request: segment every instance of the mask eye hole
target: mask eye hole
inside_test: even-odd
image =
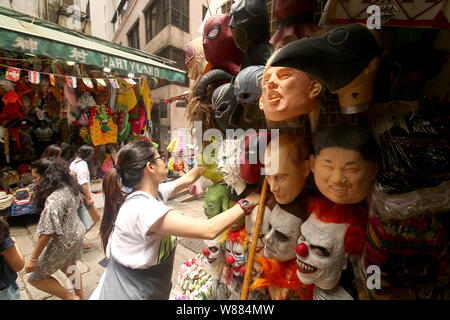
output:
[[[217,39],[220,35],[221,31],[221,26],[222,25],[218,24],[209,29],[207,33],[207,37],[209,40],[213,40]]]
[[[315,246],[311,248],[314,250],[314,251],[316,255],[323,257],[328,257],[330,254],[326,249],[322,247]]]

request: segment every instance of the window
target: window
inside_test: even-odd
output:
[[[189,33],[189,0],[171,0],[171,24],[175,26],[184,31]]]
[[[184,50],[179,49],[171,46],[167,46],[169,47],[164,48],[161,52],[156,55],[175,61],[177,63],[173,67],[180,69],[184,71],[188,71],[186,64],[185,66],[184,54],[185,56]],[[172,82],[167,80],[159,79],[157,84],[152,84],[150,89],[155,89],[161,87],[172,84],[184,85],[178,82]],[[189,88],[189,79],[186,74],[184,86]]]
[[[128,46],[133,48],[140,49],[139,42],[139,23],[137,22],[130,30],[127,35],[128,41]]]
[[[155,0],[150,7],[146,10],[145,14],[146,28],[146,41],[148,42],[156,36],[169,22],[169,6],[168,0]]]

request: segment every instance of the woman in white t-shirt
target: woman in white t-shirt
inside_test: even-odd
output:
[[[259,194],[248,195],[244,204],[238,204],[226,211],[208,220],[189,217],[172,212],[170,207],[165,204],[168,198],[184,189],[197,180],[203,169],[196,167],[175,181],[164,183],[167,172],[167,167],[163,158],[149,141],[133,141],[122,147],[117,156],[117,165],[106,173],[103,183],[103,189],[105,196],[105,206],[100,228],[101,239],[109,262],[100,282],[91,299],[120,300],[161,299],[168,299],[171,287],[171,281],[176,243],[176,236],[206,239],[214,239],[252,208],[258,204]],[[133,190],[128,194],[123,193],[123,187]]]

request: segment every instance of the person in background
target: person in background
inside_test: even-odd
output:
[[[59,159],[51,157],[35,161],[31,164],[33,181],[38,187],[32,198],[36,211],[40,216],[36,232],[38,239],[25,268],[26,273],[29,273],[27,281],[35,287],[65,300],[75,300],[84,299],[82,284],[81,273],[75,262],[81,259],[83,240],[86,230],[78,215],[78,209],[83,203],[79,186],[69,172],[66,164]],[[52,276],[59,269],[71,280],[75,293],[73,294],[60,284],[58,280]]]
[[[36,143],[37,141],[36,150],[36,155],[41,154],[46,147],[51,144],[53,136],[53,131],[48,125],[47,121],[42,119],[39,123],[39,127],[35,129]]]
[[[93,221],[94,225],[100,220],[100,215],[98,211],[94,205],[94,201],[92,197],[91,187],[90,182],[90,173],[88,164],[91,159],[95,151],[93,147],[88,145],[82,145],[78,150],[75,159],[71,163],[69,168],[72,175],[76,176],[76,180],[81,187],[82,192],[86,199],[86,206]],[[89,249],[93,247],[88,244],[84,244],[84,249]]]
[[[52,157],[56,158],[60,158],[61,156],[62,150],[57,144],[53,144],[46,147],[46,148],[43,152],[40,158],[41,159]]]
[[[214,239],[242,217],[245,212],[251,213],[251,208],[258,204],[259,194],[253,193],[228,210],[210,219],[193,218],[173,212],[165,203],[170,197],[185,189],[199,178],[203,168],[195,167],[182,177],[166,183],[161,183],[166,179],[167,167],[163,157],[149,141],[132,141],[121,148],[117,157],[117,164],[107,172],[103,181],[103,188],[105,195],[105,207],[100,229],[103,246],[109,261],[106,269],[96,289],[90,299],[109,300],[119,299],[126,300],[168,299],[171,287],[171,282],[176,244],[176,236],[209,239]]]
[[[20,300],[20,291],[16,281],[18,272],[23,269],[25,262],[22,254],[19,248],[15,243],[15,239],[10,236],[9,226],[6,221],[0,218],[0,300]]]

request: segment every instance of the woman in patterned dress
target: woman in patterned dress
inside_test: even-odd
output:
[[[36,288],[66,300],[73,300],[84,299],[82,287],[81,274],[76,265],[76,261],[81,259],[83,240],[86,230],[78,216],[77,212],[82,203],[78,184],[70,174],[68,168],[61,160],[52,157],[36,161],[31,165],[33,179],[38,187],[34,195],[34,201],[36,212],[41,213],[36,233],[38,240],[24,271],[29,273],[28,282]],[[62,286],[57,279],[51,276],[58,270],[62,270],[71,281],[75,291],[75,295]]]

